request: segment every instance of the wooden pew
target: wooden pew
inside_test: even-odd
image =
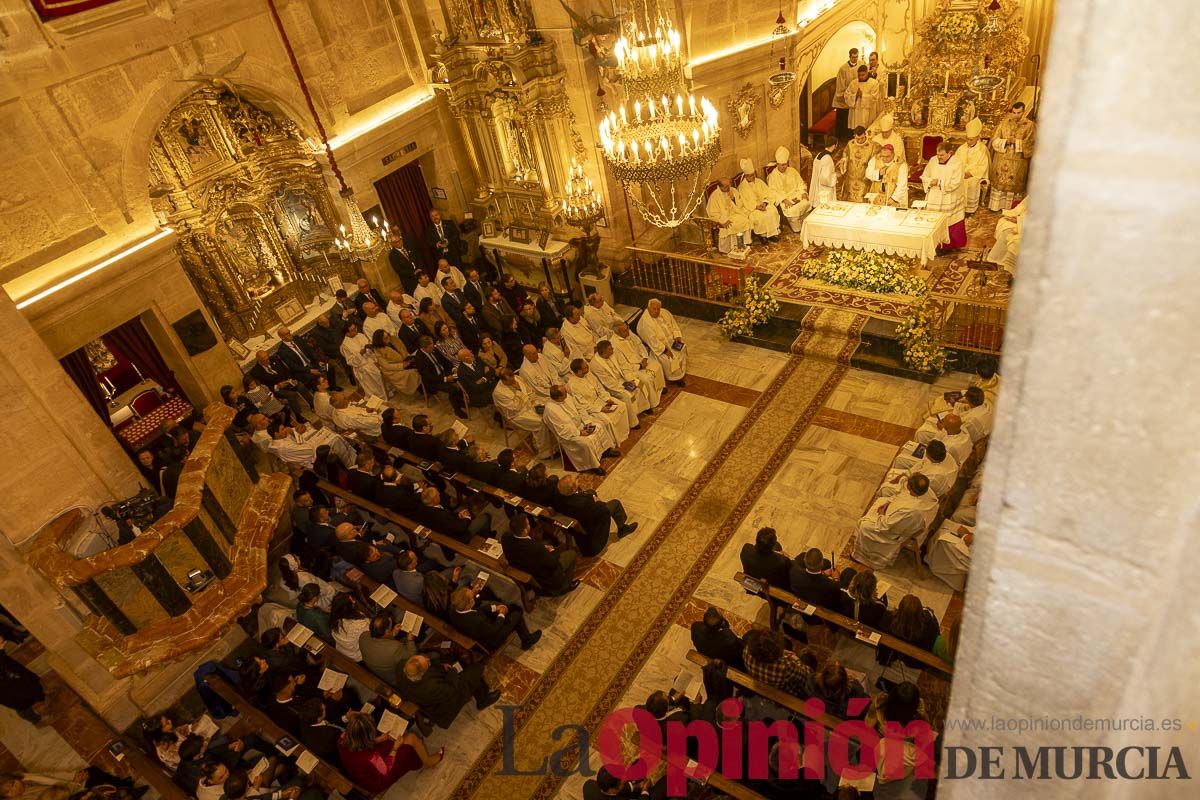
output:
[[[424,625],[430,628],[443,639],[450,641],[468,651],[475,650],[486,655],[488,651],[476,641],[466,636],[440,618],[406,599],[398,595],[390,603],[391,607],[403,612],[410,612],[422,618]],[[360,570],[355,569],[341,576],[339,582],[351,589],[359,589],[368,597],[381,585]]]
[[[951,674],[954,666],[929,652],[881,631],[867,626],[851,618],[823,607],[800,600],[792,593],[761,581],[764,591],[757,594],[768,601],[770,612],[770,626],[774,631],[779,629],[782,615],[781,611],[790,609],[799,610],[796,606],[812,606],[814,610],[811,615],[842,629],[853,636],[862,631],[868,634],[878,633],[881,637],[878,646],[886,646],[897,653],[910,657],[921,662],[937,672]],[[738,571],[733,578],[740,584],[746,576],[744,572]]]
[[[426,538],[432,543],[440,545],[483,567],[490,573],[504,575],[524,590],[523,595],[533,595],[536,585],[531,575],[510,565],[504,560],[491,557],[477,548],[483,539],[476,537],[471,544],[465,544],[456,539],[444,535],[355,494],[322,480],[318,485],[322,491],[360,508],[379,518],[384,519],[398,526],[408,534],[411,542],[414,536]]]
[[[416,705],[401,698],[395,686],[379,677],[362,665],[350,659],[335,648],[314,635],[310,641],[319,641],[322,646],[317,655],[324,659],[325,667],[347,675],[383,700],[398,713],[411,719],[415,719],[418,712]],[[283,628],[285,634],[300,623],[292,619],[286,619]],[[306,642],[305,649],[312,653]]]
[[[157,792],[164,800],[189,800],[189,795],[175,783],[158,762],[145,753],[130,737],[117,734],[106,746],[106,752],[110,756],[113,745],[118,742],[123,745],[122,760],[127,767],[131,776],[136,779],[144,782]]]
[[[840,718],[826,713],[814,714],[805,709],[804,698],[800,698],[754,679],[747,673],[728,667],[725,673],[731,682],[780,706],[797,715],[818,723],[831,732],[845,721]],[[695,650],[690,650],[687,656],[689,661],[702,667],[707,666],[711,660]]]
[[[241,716],[259,733],[274,743],[286,735],[298,742],[297,750],[292,752],[291,757],[296,757],[307,750],[295,734],[285,731],[264,712],[256,707],[220,675],[213,674],[205,678],[206,684],[225,700],[236,708]],[[355,786],[348,778],[332,765],[319,759],[311,774],[323,788],[346,795],[350,792],[356,790],[367,796],[371,794]]]
[[[544,506],[540,506],[515,494],[472,477],[462,472],[452,473],[446,470],[432,470],[432,463],[408,451],[399,448],[376,445],[379,452],[401,460],[427,473],[432,473],[443,479],[474,492],[485,494],[501,504],[512,506],[515,499],[518,508],[528,514],[547,521],[563,529],[580,529],[578,521]],[[541,509],[535,514],[536,509]]]

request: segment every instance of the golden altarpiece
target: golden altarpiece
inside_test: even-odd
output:
[[[319,293],[330,291],[330,278],[356,279],[355,267],[341,259],[334,245],[340,219],[313,152],[292,121],[267,112],[228,89],[211,86],[194,91],[171,111],[160,126],[150,150],[151,193],[157,215],[179,233],[178,253],[186,273],[227,339],[243,340],[262,334],[298,315]]]

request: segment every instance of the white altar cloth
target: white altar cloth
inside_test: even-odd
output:
[[[922,266],[934,257],[938,246],[948,241],[947,214],[921,209],[900,209],[892,207],[876,207],[862,203],[837,202],[828,207],[815,208],[805,219],[802,230],[803,243],[806,248],[812,244],[897,255],[920,259]],[[868,214],[868,209],[877,208],[876,214]]]

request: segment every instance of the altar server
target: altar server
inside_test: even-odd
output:
[[[737,191],[732,189],[731,181],[723,177],[718,183],[718,188],[711,192],[706,203],[706,216],[718,224],[718,248],[720,252],[727,253],[734,249],[735,243],[740,250],[747,242],[751,224],[749,217],[743,212],[737,203]]]
[[[356,322],[348,322],[346,329],[346,333],[340,347],[341,354],[353,371],[360,388],[367,394],[383,399],[387,396],[384,381],[375,359],[370,340],[359,331]]]
[[[623,401],[629,401],[636,414],[651,412],[656,405],[661,394],[653,389],[651,373],[639,370],[635,364],[624,361],[616,355],[614,346],[610,340],[603,340],[597,344],[597,356],[590,362],[592,373],[612,396]],[[630,422],[636,428],[636,422]]]
[[[895,561],[902,547],[911,539],[922,542],[937,512],[938,500],[929,489],[929,480],[918,472],[907,479],[904,491],[892,497],[880,497],[859,521],[853,558],[877,569],[890,567]]]
[[[964,211],[964,198],[963,165],[955,158],[952,145],[946,140],[938,145],[936,158],[930,161],[923,170],[921,179],[926,192],[926,203],[929,210],[948,214],[949,240],[939,248],[939,252],[958,250],[964,248],[967,242]]]
[[[814,206],[826,206],[834,202],[837,198],[837,185],[838,181],[837,168],[833,152],[836,142],[832,136],[825,136],[822,149],[815,155],[808,193],[810,200]]]
[[[655,356],[662,367],[666,379],[683,387],[687,368],[687,351],[681,331],[672,314],[664,308],[658,299],[651,299],[647,305],[646,313],[639,319],[637,332],[651,353]]]
[[[593,471],[599,474],[605,474],[600,462],[602,457],[616,457],[620,455],[603,419],[598,419],[582,408],[568,393],[564,386],[558,385],[551,388],[550,398],[545,405],[543,419],[576,469]]]
[[[332,453],[349,469],[355,465],[357,456],[355,450],[343,437],[332,431],[317,424],[289,426],[277,421],[268,422],[267,432],[270,438],[265,449],[277,457],[286,464],[311,468],[316,458],[316,449],[323,445],[328,445]]]
[[[499,371],[500,380],[493,391],[493,403],[509,426],[532,433],[539,458],[545,457],[553,452],[548,431],[536,406],[543,404],[523,377],[506,368]]]
[[[864,64],[857,67],[856,80],[849,83],[845,90],[844,100],[849,108],[848,127],[852,130],[860,126],[866,127],[873,121],[878,112],[879,104],[879,89],[878,82],[870,76],[868,66]]]
[[[623,321],[616,326],[615,335],[610,341],[613,346],[614,354],[623,371],[633,369],[640,380],[649,384],[653,407],[657,407],[665,387],[665,376],[661,364],[647,349],[644,342],[632,332],[627,323]]]
[[[802,223],[802,218],[810,207],[807,189],[799,171],[789,164],[790,153],[785,147],[779,147],[775,152],[776,167],[768,177],[767,184],[774,195],[775,200],[793,232],[800,232]]]
[[[608,338],[612,334],[615,324],[622,319],[609,304],[597,293],[593,292],[587,296],[587,304],[583,310],[584,319],[598,340]]]
[[[875,204],[908,208],[908,173],[907,166],[896,158],[891,144],[884,146],[868,163],[864,175],[871,183],[870,191],[876,194],[874,200]]]
[[[570,348],[571,354],[576,357],[591,358],[594,352],[594,348],[597,338],[590,327],[583,319],[580,308],[574,304],[567,308],[567,317],[562,324],[561,332]]]
[[[638,426],[637,414],[628,398],[617,399],[613,397],[589,368],[589,362],[583,359],[575,359],[572,363],[572,374],[567,382],[567,390],[580,406],[594,415],[605,419],[614,440],[619,444],[627,438],[631,429]]]
[[[878,149],[888,144],[892,145],[896,156],[900,161],[907,163],[905,148],[903,138],[894,128],[894,117],[890,113],[882,116],[876,121],[877,133],[872,137],[872,141]]]
[[[967,215],[974,214],[979,205],[983,185],[988,181],[990,169],[990,160],[987,147],[981,140],[982,124],[977,117],[967,123],[965,132],[968,140],[957,149],[955,156],[963,166],[965,187],[964,210]]]
[[[753,162],[749,159],[743,158],[738,162],[744,176],[737,190],[737,204],[750,221],[753,232],[761,237],[772,239],[778,236],[780,231],[779,215],[775,205],[775,196],[765,182],[758,179]]]
[[[974,539],[974,528],[948,520],[941,525],[929,546],[926,561],[932,573],[956,591],[962,591],[965,587],[966,577],[969,571]]]

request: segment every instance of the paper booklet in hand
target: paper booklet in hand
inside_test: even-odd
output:
[[[422,617],[409,611],[405,611],[401,623],[401,629],[415,637],[417,636],[423,623]]]
[[[379,732],[386,734],[394,740],[399,740],[404,734],[409,724],[408,720],[388,710],[384,710],[377,726]]]
[[[327,691],[331,692],[341,690],[346,684],[349,675],[326,668],[322,674],[317,687],[320,691]]]
[[[385,607],[390,605],[395,598],[399,595],[385,584],[380,584],[370,595],[370,599],[379,605]]]
[[[311,751],[305,750],[296,757],[296,764],[305,774],[309,774],[319,763],[319,759]]]
[[[205,739],[208,739],[220,732],[220,729],[216,722],[207,714],[205,714],[191,724],[191,732]]]
[[[469,428],[459,420],[455,420],[451,425],[451,429],[454,433],[456,437],[460,439],[464,438],[469,432]]]

